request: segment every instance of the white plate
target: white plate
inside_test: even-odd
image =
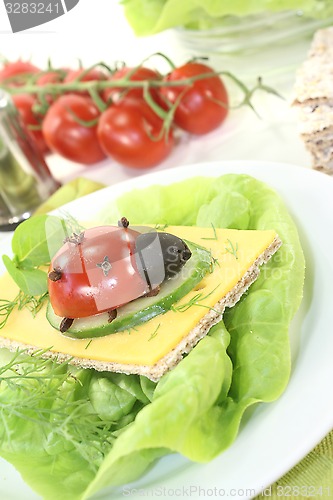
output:
[[[194,464],[177,455],[171,455],[163,459],[142,479],[129,487],[119,488],[112,498],[122,499],[126,496],[133,498],[160,496],[168,497],[172,496],[198,498],[213,496],[221,496],[246,499],[254,496],[280,477],[305,456],[327,433],[333,426],[333,393],[332,389],[333,371],[333,337],[332,333],[333,317],[332,299],[333,293],[333,179],[316,172],[286,164],[255,162],[223,162],[200,164],[159,172],[113,186],[70,203],[66,207],[75,217],[94,219],[105,205],[121,194],[134,188],[141,188],[153,184],[166,184],[198,175],[216,176],[228,173],[243,173],[251,175],[266,182],[282,195],[298,227],[307,263],[305,290],[303,303],[293,323],[292,334],[293,369],[288,387],[280,399],[272,404],[260,405],[242,427],[237,439],[230,448],[207,465]],[[0,494],[7,500],[22,498],[29,500],[38,498],[21,480],[9,464],[0,461]],[[10,251],[9,239],[1,244],[4,252]],[[93,498],[111,498],[109,494],[103,492]]]

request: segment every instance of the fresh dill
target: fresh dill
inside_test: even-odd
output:
[[[77,451],[89,463],[91,468],[96,472],[105,455],[111,450],[115,437],[113,432],[117,430],[115,422],[102,420],[98,414],[93,412],[89,400],[85,397],[73,400],[69,395],[74,393],[77,385],[83,383],[77,378],[80,372],[72,374],[67,363],[58,363],[42,357],[48,354],[46,349],[29,356],[24,350],[17,350],[6,365],[0,367],[0,383],[2,390],[2,397],[0,403],[0,424],[3,430],[3,436],[10,442],[16,426],[21,422],[37,426],[43,429],[45,436],[48,436],[46,445],[51,447],[60,440],[66,443],[66,450]]]
[[[131,327],[127,329],[123,331],[125,331],[129,334],[127,335],[131,335],[131,331],[133,330],[135,331],[139,331],[137,330],[139,329],[134,326]]]
[[[91,338],[90,340],[85,347],[85,350],[89,348],[90,344],[91,344],[93,339]]]
[[[150,341],[156,337],[158,333],[159,327],[160,329],[161,324],[159,324],[151,335],[149,339],[147,340]]]
[[[217,234],[216,229],[213,223],[211,223],[212,229],[213,229],[214,237],[203,237],[200,239],[205,240],[213,240],[217,241],[218,239],[218,238]]]
[[[218,313],[220,312],[218,311],[217,311],[213,308],[204,304],[199,303],[205,300],[214,293],[214,291],[221,285],[217,285],[216,287],[207,294],[205,295],[201,292],[195,295],[186,303],[175,306],[174,305],[170,308],[175,312],[185,312],[193,306],[197,306],[206,308]]]
[[[67,237],[68,236],[75,233],[75,234],[79,234],[83,232],[86,228],[79,223],[76,218],[71,215],[70,213],[64,210],[61,210],[60,213],[66,228]]]
[[[211,275],[214,271],[216,267],[216,266],[220,267],[220,264],[217,258],[213,257],[212,253],[211,256],[210,266],[209,271]]]
[[[26,308],[30,311],[34,318],[42,307],[48,296],[47,292],[39,296],[35,296],[27,295],[24,292],[20,291],[16,297],[12,301],[5,299],[0,299],[0,329],[2,329],[6,324],[10,315],[16,307],[19,310]]]
[[[169,225],[167,224],[156,224],[154,228],[156,230],[164,231],[168,226],[169,228]]]
[[[236,242],[235,247],[233,244],[230,239],[227,239],[229,246],[225,246],[225,248],[226,252],[231,254],[236,258],[234,259],[238,260],[238,254],[237,256],[238,248],[238,242]]]

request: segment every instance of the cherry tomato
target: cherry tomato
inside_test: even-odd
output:
[[[193,134],[204,134],[213,130],[219,126],[224,120],[228,112],[228,97],[226,89],[222,81],[218,75],[197,80],[187,88],[183,86],[168,87],[167,83],[189,78],[195,76],[214,72],[214,70],[208,66],[197,62],[189,62],[184,65],[173,70],[166,78],[166,86],[161,89],[161,94],[165,96],[171,103],[175,103],[183,91],[184,93],[174,115],[174,122],[181,128]]]
[[[60,71],[49,71],[40,75],[35,83],[40,86],[45,86],[51,84],[59,84],[63,83],[63,81],[67,73],[68,69],[64,69]],[[46,99],[50,106],[56,99],[57,99],[58,95],[57,93],[50,93],[48,94],[44,94],[45,99]]]
[[[150,230],[144,234],[128,227],[128,221],[124,218],[127,224],[122,227],[112,226],[104,226],[87,229],[82,234],[70,236],[53,258],[50,266],[48,285],[51,304],[56,314],[66,318],[78,318],[94,315],[105,311],[109,311],[140,297],[155,289],[167,279],[174,277],[182,268],[191,256],[191,252],[185,242],[176,236],[165,232],[158,233]]]
[[[101,145],[106,154],[110,156],[120,163],[127,166],[135,168],[148,168],[156,165],[164,160],[172,151],[174,144],[173,132],[171,128],[166,138],[165,134],[160,138],[163,122],[143,99],[128,99],[126,98],[108,108],[101,116],[98,127],[98,137]]]
[[[64,83],[69,83],[74,81],[79,78],[81,82],[98,81],[102,81],[107,79],[107,76],[100,69],[94,68],[83,75],[83,73],[87,70],[83,69],[75,70],[70,70],[67,74],[64,80]],[[71,91],[72,94],[80,95],[89,96],[89,91]]]
[[[42,117],[40,117],[33,112],[33,107],[37,102],[35,97],[30,94],[17,94],[12,96],[12,99],[19,112],[19,113],[28,133],[41,153],[44,154],[49,150],[44,138],[41,128]],[[34,130],[29,127],[32,126],[40,126],[40,130]]]
[[[78,122],[80,120],[87,122],[98,119],[100,113],[92,100],[86,97],[71,94],[67,94],[60,97],[51,105],[44,119],[42,129],[45,140],[50,149],[55,152],[70,160],[84,164],[91,164],[102,160],[105,156],[99,144],[97,137],[97,125],[87,126]]]
[[[19,59],[19,60],[11,62],[6,62],[3,67],[0,71],[0,82],[3,82],[9,79],[13,79],[12,84],[16,86],[25,83],[15,79],[15,77],[19,77],[20,75],[24,75],[33,73],[37,73],[41,71],[40,69],[28,61],[23,61]]]
[[[56,314],[63,317],[74,318],[91,316],[101,312],[114,309],[143,295],[149,291],[147,282],[138,270],[135,257],[135,241],[139,233],[128,228],[121,228],[113,226],[102,226],[85,230],[81,243],[68,242],[59,250],[52,260],[50,271],[58,271],[60,278],[55,281],[49,280],[49,288],[50,300]]]
[[[133,72],[128,80],[132,81],[161,80],[161,75],[157,72],[151,69],[144,67],[139,67],[135,69],[128,67],[123,67],[114,73],[110,79],[111,80],[118,80],[124,78],[131,72]],[[111,100],[116,103],[121,98],[121,94],[127,89],[124,87],[111,87],[113,88],[108,88],[103,91],[103,98],[106,102]],[[132,88],[127,90],[126,97],[139,98],[143,97],[143,88]],[[154,99],[160,104],[160,100],[162,102],[157,89],[151,89],[150,92]]]
[[[49,71],[42,74],[41,75],[36,81],[37,85],[42,86],[50,84],[59,83],[63,82],[63,81],[66,76],[66,72],[70,70],[63,69],[65,70],[57,71]]]

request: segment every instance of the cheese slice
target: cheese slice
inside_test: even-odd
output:
[[[208,331],[210,327],[220,319],[226,306],[232,306],[257,277],[259,265],[266,261],[279,247],[281,243],[275,231],[238,230],[190,227],[173,227],[169,226],[166,231],[210,249],[212,256],[212,270],[192,291],[175,304],[174,309],[130,330],[92,339],[77,340],[66,337],[50,326],[46,318],[44,307],[35,317],[26,309],[12,312],[5,326],[0,332],[0,345],[11,349],[26,348],[31,352],[42,349],[48,349],[45,356],[56,357],[60,361],[67,360],[80,366],[104,370],[143,374],[155,381],[181,359],[184,352],[188,352]],[[12,299],[17,295],[18,289],[8,274],[0,278],[1,299]]]

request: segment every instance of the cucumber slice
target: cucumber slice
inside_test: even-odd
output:
[[[110,324],[108,312],[84,318],[75,319],[72,325],[63,335],[77,339],[93,338],[103,336],[130,329],[153,318],[170,310],[172,305],[183,297],[193,289],[203,278],[209,271],[211,264],[211,255],[209,251],[190,242],[186,242],[192,252],[192,256],[186,263],[176,277],[168,280],[162,284],[160,292],[155,297],[143,297],[135,300],[117,309],[117,316]],[[60,331],[60,324],[63,318],[56,315],[52,307],[51,303],[49,303],[47,309],[46,317],[52,327]]]

